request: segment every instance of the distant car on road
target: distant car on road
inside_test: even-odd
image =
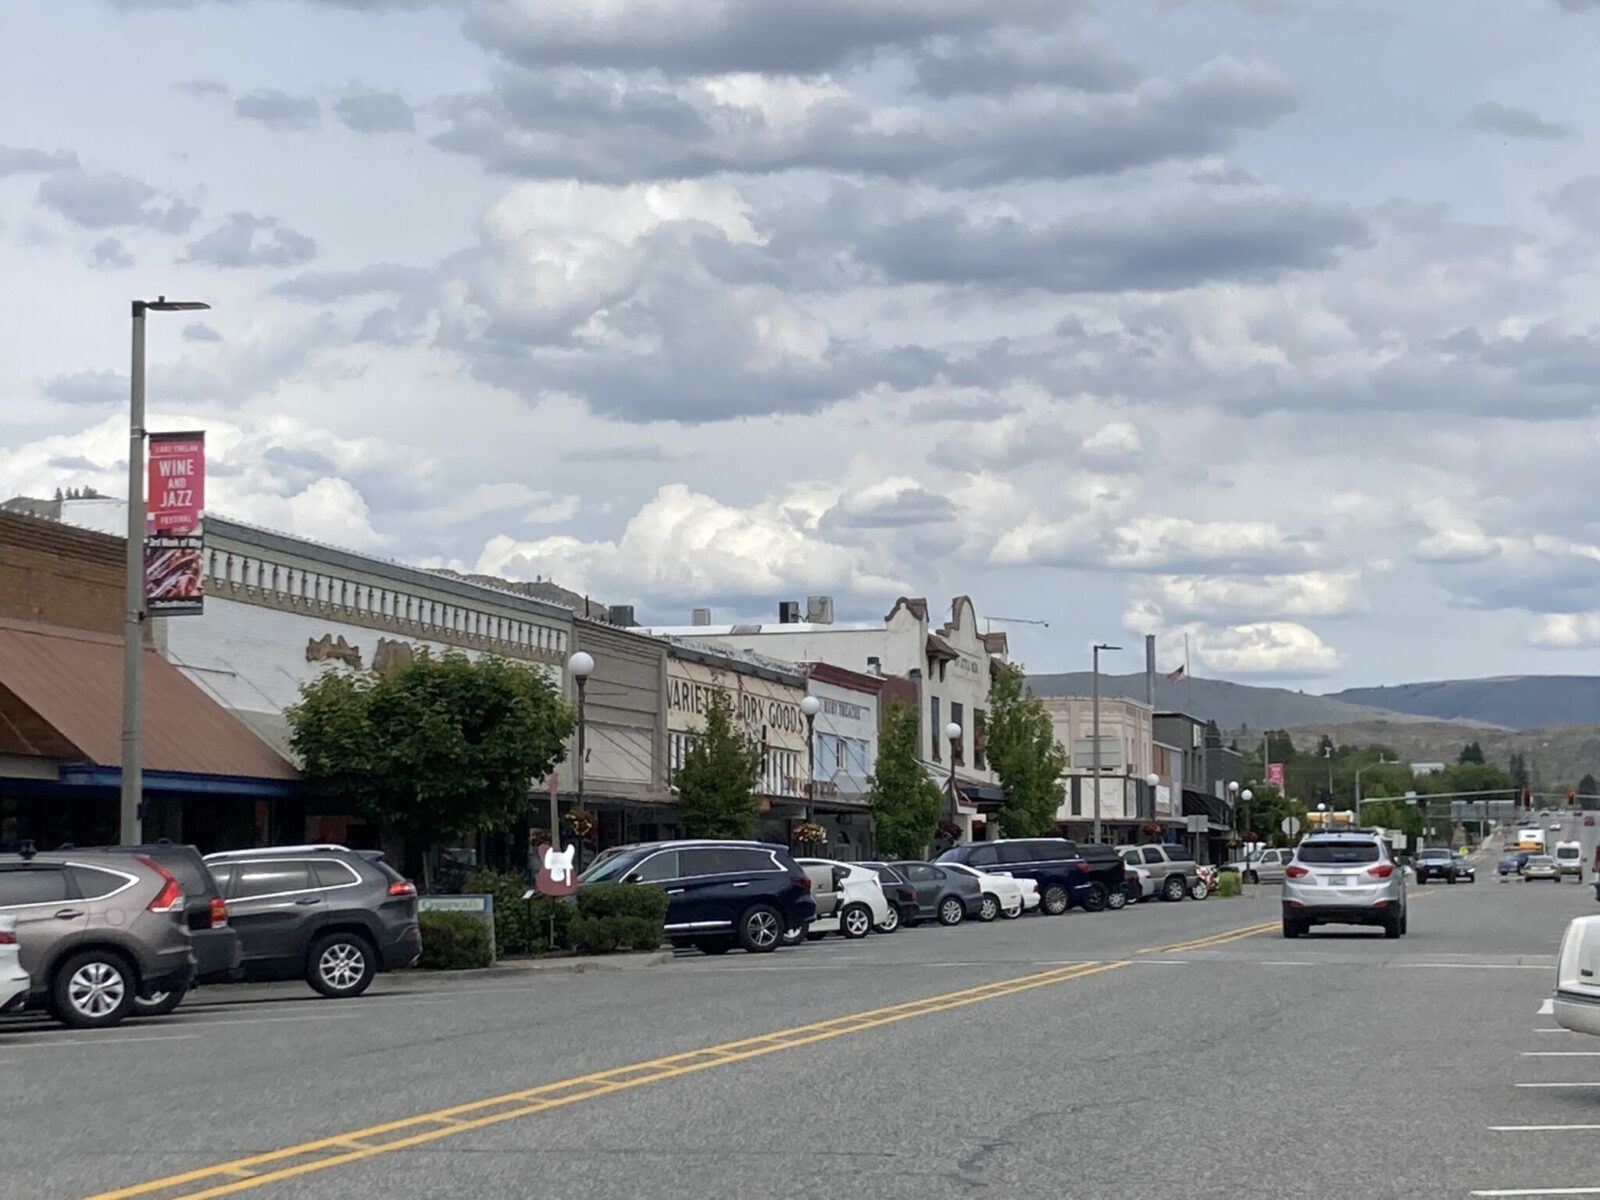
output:
[[[1431,847],[1420,850],[1413,864],[1417,883],[1422,886],[1431,880],[1444,880],[1451,885],[1457,881],[1458,871],[1455,854],[1448,847]]]
[[[1557,842],[1553,855],[1563,876],[1573,876],[1581,883],[1583,866],[1581,845],[1576,841]]]
[[[1554,858],[1548,855],[1536,854],[1529,857],[1523,868],[1521,875],[1524,881],[1545,879],[1559,883],[1561,879],[1561,871]]]
[[[1475,867],[1468,855],[1458,853],[1454,856],[1458,880],[1469,883],[1474,883],[1476,878]]]
[[[1294,862],[1287,868],[1282,893],[1282,922],[1284,938],[1298,938],[1314,925],[1327,923],[1381,925],[1387,938],[1398,938],[1407,932],[1408,910],[1404,873],[1393,860],[1386,842],[1370,834],[1348,833],[1319,833],[1306,837],[1296,850]]]
[[[1503,882],[1511,875],[1520,875],[1531,854],[1525,851],[1516,851],[1502,857],[1497,864],[1497,872]]]

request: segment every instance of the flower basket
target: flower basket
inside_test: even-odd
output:
[[[804,845],[825,845],[827,841],[827,830],[818,822],[804,822],[795,827],[793,835],[795,842]]]
[[[941,840],[953,842],[960,840],[962,831],[959,824],[949,819],[941,819],[938,824],[936,830],[936,836]]]
[[[1154,821],[1146,821],[1140,827],[1140,832],[1143,836],[1151,838],[1159,837],[1162,831],[1161,825]]]
[[[578,839],[585,839],[595,831],[596,821],[592,814],[582,809],[575,808],[564,814],[563,823],[572,835]]]

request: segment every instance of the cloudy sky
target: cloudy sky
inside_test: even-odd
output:
[[[150,425],[210,431],[213,508],[239,518],[407,561],[555,580],[668,623],[708,604],[724,619],[772,617],[778,600],[830,592],[842,617],[881,616],[898,594],[973,595],[981,613],[1051,623],[1005,626],[1031,670],[1083,668],[1089,642],[1162,634],[1162,668],[1177,664],[1188,633],[1196,672],[1307,688],[1497,673],[1600,672],[1600,533],[1592,465],[1600,455],[1600,174],[1594,174],[1593,48],[1600,40],[1599,0],[806,0],[79,0],[6,6],[0,59],[0,494],[124,486],[128,300],[160,294],[211,301],[214,312],[151,318]]]

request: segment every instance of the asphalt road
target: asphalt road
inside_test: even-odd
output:
[[[1275,888],[1239,899],[1144,904],[1122,912],[911,930],[849,944],[836,939],[768,956],[685,957],[648,971],[376,989],[361,1001],[327,1002],[296,986],[201,992],[173,1016],[86,1035],[23,1019],[0,1020],[0,1196],[439,1197],[681,1198],[742,1200],[765,1195],[1184,1197],[1600,1194],[1600,1040],[1559,1032],[1539,1010],[1551,987],[1554,952],[1568,916],[1600,910],[1589,886],[1493,882],[1414,890],[1410,937],[1388,942],[1375,931],[1322,931],[1292,943],[1278,937]]]

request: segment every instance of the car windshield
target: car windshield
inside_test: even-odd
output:
[[[1442,849],[1425,849],[1418,854],[1418,859],[1430,861],[1437,860],[1447,860],[1453,857],[1452,852]]]
[[[638,853],[625,853],[619,852],[601,856],[579,876],[578,880],[580,884],[615,880],[626,874],[629,868],[637,862],[640,856]]]
[[[1335,865],[1370,863],[1379,861],[1380,851],[1376,842],[1309,842],[1301,845],[1297,855],[1299,861],[1304,864]]]

